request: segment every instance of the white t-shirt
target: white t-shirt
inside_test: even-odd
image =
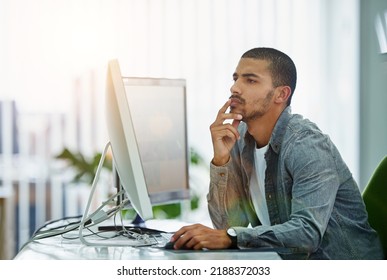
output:
[[[265,194],[265,180],[266,162],[264,156],[268,148],[268,144],[266,146],[255,150],[254,156],[255,172],[252,173],[250,180],[250,191],[253,204],[257,215],[263,226],[264,225],[270,225],[270,220],[268,212]]]

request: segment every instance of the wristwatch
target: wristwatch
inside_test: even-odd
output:
[[[237,243],[237,235],[236,231],[232,228],[230,228],[227,230],[227,234],[229,238],[230,238],[232,243],[231,244],[229,248],[231,249],[235,249],[238,248]]]

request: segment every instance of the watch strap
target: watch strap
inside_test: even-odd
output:
[[[236,249],[238,248],[237,243],[237,235],[235,230],[231,228],[230,227],[227,231],[227,234],[231,241],[231,244],[229,248],[232,249]]]

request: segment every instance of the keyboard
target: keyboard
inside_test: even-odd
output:
[[[165,233],[165,232],[160,230],[148,228],[147,227],[131,226],[124,226],[125,229],[139,234],[156,234]],[[99,226],[98,229],[100,231],[121,231],[123,228],[123,226],[119,225],[111,225],[107,226]]]
[[[125,226],[125,230],[126,230],[128,234],[128,238],[135,239],[139,242],[139,246],[147,246],[164,247],[167,242],[169,242],[173,234],[174,233],[165,232],[160,230],[143,227],[135,226]],[[98,227],[98,231],[122,231],[124,227],[117,225],[118,226],[111,225],[113,226],[102,226]]]
[[[151,240],[153,238],[157,243],[158,244],[153,244],[155,248],[156,247],[164,247],[166,243],[168,243],[170,240],[173,234],[174,233],[170,233],[162,232],[162,233],[151,235],[150,236]]]

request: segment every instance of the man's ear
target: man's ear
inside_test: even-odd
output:
[[[289,86],[278,86],[276,90],[278,91],[276,97],[275,101],[278,103],[287,103],[288,99],[289,99],[291,94],[291,90]]]

